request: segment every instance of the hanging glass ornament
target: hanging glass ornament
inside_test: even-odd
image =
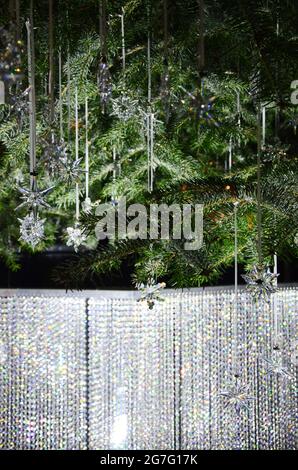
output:
[[[63,171],[67,162],[68,155],[67,154],[67,148],[66,144],[63,140],[57,139],[54,133],[51,133],[51,136],[43,141],[43,153],[40,162],[46,169],[48,173],[51,177],[59,177],[61,172]]]
[[[198,89],[192,93],[188,92],[183,86],[179,87],[185,92],[188,98],[188,110],[191,114],[195,114],[198,119],[202,121],[208,122],[218,127],[219,125],[214,118],[212,112],[214,102],[216,98],[215,96],[203,96]],[[183,98],[182,102],[184,105],[185,101]]]
[[[254,396],[250,394],[250,387],[246,384],[242,384],[239,380],[239,376],[235,376],[235,383],[229,386],[218,395],[224,398],[225,402],[225,408],[230,408],[234,409],[237,415],[240,415],[241,411],[248,411],[250,407],[251,402],[255,400]]]
[[[294,237],[294,242],[298,247],[298,233],[296,233],[296,235]]]
[[[122,92],[118,97],[111,99],[112,109],[111,115],[115,116],[122,121],[126,122],[133,117],[139,115],[139,105],[138,100],[126,93]]]
[[[107,105],[111,97],[112,93],[112,79],[108,64],[107,63],[106,58],[103,57],[100,62],[97,80],[98,84],[99,91],[101,104],[104,110]]]
[[[79,223],[76,223],[74,227],[67,227],[67,229],[66,229],[68,237],[66,242],[67,246],[71,246],[74,248],[75,252],[77,252],[79,248],[86,240],[86,234],[85,236],[84,231],[85,230],[80,227]]]
[[[18,219],[20,223],[20,236],[19,240],[20,240],[30,245],[34,249],[40,242],[44,237],[44,229],[45,219],[40,219],[38,215],[31,212],[22,219]]]
[[[20,209],[26,206],[29,209],[35,210],[41,207],[49,209],[50,205],[46,202],[44,198],[54,189],[54,186],[43,190],[39,190],[36,185],[33,189],[19,188],[18,189],[21,194],[21,199],[24,201],[20,205],[16,207],[16,210]]]
[[[253,266],[250,272],[242,276],[247,284],[247,290],[251,293],[254,300],[264,301],[269,302],[271,294],[277,291],[276,281],[279,274],[271,273],[270,269],[261,264]]]
[[[66,161],[63,165],[61,169],[60,176],[61,180],[65,182],[67,185],[71,185],[74,182],[78,182],[84,172],[84,171],[81,167],[82,158],[77,159],[79,160],[74,160],[69,157],[68,157]]]
[[[15,82],[23,78],[22,62],[21,57],[23,50],[23,44],[21,40],[16,40],[15,26],[11,23],[8,29],[3,28],[5,27],[0,27],[0,79],[6,82]]]
[[[90,213],[92,210],[92,202],[90,198],[91,197],[86,197],[84,201],[82,203],[82,208],[83,212],[88,213]]]
[[[17,89],[11,96],[9,100],[10,102],[10,115],[11,115],[15,116],[20,130],[22,129],[22,125],[25,117],[27,117],[29,112],[29,97],[30,87],[28,87],[28,88],[21,93],[18,93]]]
[[[268,374],[273,375],[279,376],[287,380],[294,380],[295,378],[293,374],[291,373],[287,367],[283,365],[283,355],[281,350],[277,347],[276,346],[273,350],[271,358],[263,358],[264,363]]]
[[[156,301],[164,301],[164,300],[163,296],[159,292],[167,286],[164,282],[156,284],[153,279],[149,279],[147,283],[147,284],[142,283],[137,285],[138,290],[141,292],[141,295],[137,302],[146,301],[149,309],[152,310],[154,306]]]

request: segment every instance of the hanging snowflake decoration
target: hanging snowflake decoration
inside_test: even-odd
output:
[[[58,177],[65,168],[68,159],[66,143],[62,140],[58,140],[54,134],[52,133],[49,139],[43,141],[43,152],[42,156],[40,160],[41,164],[44,165],[50,177]]]
[[[273,352],[271,358],[262,358],[265,363],[266,369],[268,374],[278,376],[283,378],[287,380],[294,380],[295,377],[291,373],[288,369],[288,368],[283,365],[283,355],[281,350],[277,347],[273,349]]]
[[[105,109],[111,97],[112,91],[112,80],[111,75],[109,69],[109,67],[105,58],[103,58],[100,63],[99,68],[98,77],[97,82],[98,80],[98,85],[100,97],[100,99],[103,109]]]
[[[77,222],[74,227],[67,227],[67,229],[66,229],[68,237],[66,242],[67,246],[71,246],[74,248],[75,252],[77,252],[79,248],[86,240],[86,236],[84,233],[84,229],[81,228]]]
[[[34,215],[31,211],[26,217],[22,219],[18,219],[20,223],[20,240],[30,245],[34,249],[40,242],[44,237],[44,229],[45,219],[40,219],[38,215]]]
[[[92,202],[90,198],[88,196],[82,203],[82,208],[83,212],[88,213],[90,213],[92,210]]]
[[[29,110],[29,102],[28,98],[29,98],[30,87],[28,87],[28,88],[21,93],[18,93],[17,89],[15,91],[10,98],[10,115],[11,115],[15,116],[19,126],[20,131],[21,130],[23,121],[24,121],[24,118],[28,116]]]
[[[249,386],[245,384],[240,384],[238,375],[235,379],[235,384],[231,385],[221,392],[219,395],[224,398],[225,402],[225,408],[230,408],[234,409],[237,415],[240,415],[241,411],[249,410],[251,402],[255,400],[255,397],[250,394]]]
[[[261,300],[269,302],[271,294],[276,292],[277,288],[276,281],[279,274],[271,273],[269,268],[267,268],[262,265],[255,265],[250,272],[245,275],[241,275],[247,284],[247,290],[251,293],[254,300]]]
[[[22,63],[21,57],[23,50],[23,43],[19,40],[15,41],[15,28],[12,23],[9,28],[0,27],[0,79],[4,81],[11,82],[15,82],[23,78]]]
[[[208,122],[218,127],[219,125],[214,118],[212,113],[213,105],[215,101],[216,97],[214,96],[205,96],[201,94],[199,90],[197,90],[193,93],[188,92],[183,86],[179,87],[187,94],[189,107],[188,109],[190,113],[194,113],[198,119],[203,121]],[[185,102],[185,100],[182,100],[183,105]]]
[[[71,185],[73,182],[77,182],[80,180],[81,176],[84,172],[84,171],[81,167],[82,158],[77,159],[79,160],[73,160],[69,156],[61,169],[60,176],[61,180],[67,184],[67,185]]]
[[[137,287],[141,294],[140,299],[139,297],[138,302],[142,301],[146,301],[148,306],[150,310],[152,310],[154,306],[156,301],[164,301],[164,298],[160,295],[160,291],[166,287],[166,285],[164,282],[155,284],[153,279],[149,279],[147,284],[138,284]]]
[[[137,100],[123,92],[118,97],[111,99],[112,109],[111,115],[115,116],[122,121],[126,122],[133,117],[139,114],[139,105]]]
[[[50,205],[45,201],[45,197],[54,189],[54,186],[43,190],[39,190],[36,186],[34,189],[18,188],[18,189],[22,196],[20,198],[24,201],[20,205],[16,207],[16,211],[24,207],[28,207],[28,209],[35,211],[39,208],[45,208],[49,209]]]

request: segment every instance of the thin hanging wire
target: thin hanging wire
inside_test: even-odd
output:
[[[59,115],[60,135],[60,139],[62,142],[64,138],[63,125],[63,108],[62,89],[62,59],[61,50],[59,50]]]
[[[234,206],[234,315],[232,325],[232,337],[233,335],[232,344],[232,370],[235,376],[239,375],[238,364],[238,222],[237,218],[238,208],[239,203],[235,201]]]
[[[202,76],[205,68],[205,4],[204,0],[198,0],[199,8],[199,34],[198,55],[198,64],[199,78],[200,82],[202,80]]]
[[[261,123],[261,107],[258,103],[257,110],[257,225],[258,237],[257,241],[258,259],[260,265],[263,261],[262,250],[262,222],[261,199],[261,150],[262,146]]]
[[[50,120],[51,124],[54,120],[55,116],[54,89],[54,29],[53,6],[53,0],[49,0],[49,71],[48,90],[50,105]]]
[[[76,86],[75,91],[75,161],[78,162],[79,158],[79,131],[78,110],[78,90]],[[76,220],[80,219],[79,218],[80,205],[79,198],[79,184],[77,181],[75,187],[76,208]]]
[[[86,95],[85,102],[85,129],[86,133],[85,138],[85,198],[87,199],[89,196],[89,143],[88,128],[89,124],[88,117],[88,98]]]
[[[148,84],[148,108],[146,116],[147,138],[147,155],[148,187],[148,191],[152,193],[153,187],[154,173],[153,169],[154,149],[154,127],[155,117],[151,107],[152,101],[152,82],[151,59],[151,12],[150,3],[148,3],[148,7],[147,11],[148,17],[148,27],[147,50],[147,62]]]
[[[32,190],[36,190],[36,121],[36,112],[35,89],[35,65],[34,42],[34,37],[33,14],[33,0],[31,0],[30,7],[30,19],[27,20],[26,24],[27,32],[28,54],[28,70],[29,92],[29,107],[30,129],[30,185]]]
[[[125,36],[125,28],[124,17],[125,11],[124,13],[124,9],[122,6],[122,13],[123,14],[119,15],[121,20],[121,32],[122,50],[122,67],[124,73],[126,66],[126,55]]]

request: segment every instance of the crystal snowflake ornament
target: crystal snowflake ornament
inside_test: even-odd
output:
[[[271,294],[277,292],[277,286],[276,281],[279,274],[271,273],[270,269],[262,265],[255,265],[250,272],[242,276],[247,284],[247,290],[251,293],[254,300],[260,300],[264,301],[269,302]]]
[[[81,167],[82,158],[77,159],[79,160],[74,160],[69,157],[63,164],[62,169],[61,167],[60,177],[67,185],[71,185],[73,182],[77,182],[79,181],[81,176],[84,172],[84,171]]]
[[[164,282],[156,284],[153,279],[150,279],[146,285],[144,283],[136,285],[138,289],[141,293],[141,295],[137,302],[144,301],[146,301],[148,306],[150,310],[152,310],[154,306],[156,301],[164,301],[164,299],[160,293],[160,291],[166,287],[166,285]]]
[[[193,93],[188,92],[185,88],[181,87],[181,88],[187,95],[189,99],[189,110],[192,114],[194,111],[199,120],[208,121],[218,127],[218,123],[215,120],[212,114],[213,105],[215,101],[216,97],[214,96],[204,96],[197,90]],[[182,100],[182,103],[185,103],[185,100]]]
[[[19,94],[16,90],[10,98],[10,114],[16,117],[17,120],[20,128],[25,117],[28,116],[29,110],[29,102],[28,98],[29,98],[30,87],[27,88],[27,89],[20,93]]]
[[[101,103],[104,109],[106,107],[111,97],[112,91],[112,82],[111,75],[109,69],[109,67],[105,59],[106,58],[103,58],[100,63],[99,67],[98,78],[98,85]]]
[[[238,416],[242,411],[249,410],[251,402],[255,400],[254,396],[250,394],[249,386],[245,384],[241,384],[238,376],[235,376],[235,384],[230,385],[227,389],[223,390],[219,395],[225,400],[225,408],[233,408]]]
[[[86,237],[84,233],[84,229],[83,229],[79,226],[80,225],[76,223],[74,227],[69,227],[66,229],[68,237],[66,242],[67,246],[71,246],[74,248],[75,252],[77,252],[80,246],[86,241]]]
[[[20,205],[16,207],[16,211],[26,206],[31,210],[36,210],[39,208],[45,208],[49,209],[50,205],[45,201],[45,197],[54,189],[54,186],[43,190],[39,190],[36,186],[34,189],[18,188],[18,189],[21,194],[21,199],[24,201]]]
[[[286,366],[283,365],[283,355],[281,350],[277,347],[275,347],[272,354],[271,358],[263,358],[264,363],[266,368],[267,374],[281,377],[287,380],[294,380],[295,377],[293,375]]]
[[[20,237],[19,239],[28,244],[34,249],[40,242],[44,237],[44,229],[45,219],[40,219],[38,215],[34,215],[31,211],[27,216],[22,219],[18,219],[20,223]]]
[[[111,115],[115,116],[119,119],[125,122],[132,118],[134,116],[139,114],[139,108],[138,101],[134,99],[130,96],[122,92],[118,97],[111,99],[112,111]]]
[[[55,135],[51,134],[50,138],[43,141],[43,153],[40,161],[45,167],[48,173],[52,177],[58,177],[65,167],[68,157],[67,152],[67,148],[66,143],[62,140],[57,139]]]

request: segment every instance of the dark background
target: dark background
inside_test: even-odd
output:
[[[26,253],[20,254],[19,261],[21,265],[21,269],[16,272],[11,272],[0,260],[0,288],[62,288],[55,279],[55,268],[68,260],[73,258],[73,251],[66,247],[60,246],[43,253],[30,254]],[[131,276],[133,266],[128,264],[123,264],[121,271],[118,273],[102,275],[89,279],[85,282],[83,287],[86,289],[106,288],[111,289],[132,288]],[[279,283],[291,283],[298,282],[298,276],[297,267],[295,261],[291,262],[285,262],[279,259],[278,270],[280,274],[279,279]],[[233,267],[223,273],[215,285],[234,285],[234,271]],[[239,284],[245,284],[240,274],[244,271],[239,265]]]

